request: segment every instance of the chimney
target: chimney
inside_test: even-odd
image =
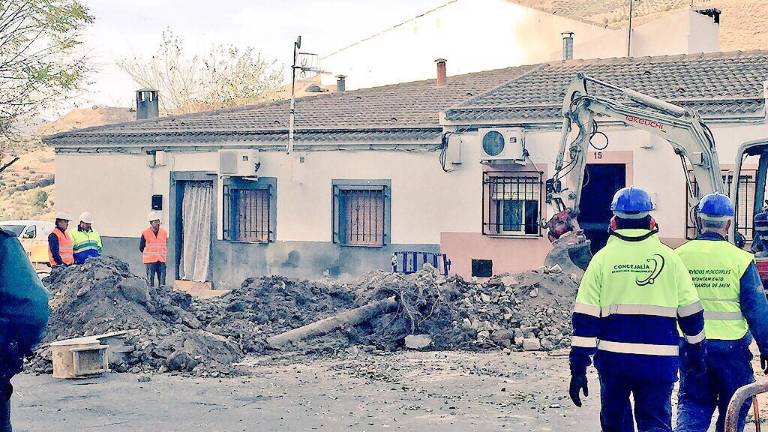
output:
[[[345,91],[345,80],[346,76],[344,75],[337,75],[336,91],[339,93],[344,93]]]
[[[136,119],[139,120],[159,118],[159,92],[153,89],[145,88],[136,91]]]
[[[437,66],[436,75],[436,87],[443,87],[447,84],[446,69],[446,64],[447,60],[442,58],[437,58],[435,62]]]
[[[574,33],[569,31],[561,33],[563,41],[563,60],[571,60],[573,57],[573,43]]]

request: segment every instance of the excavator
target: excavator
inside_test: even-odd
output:
[[[686,180],[693,209],[704,195],[716,192],[730,195],[738,209],[738,188],[743,162],[752,156],[759,156],[755,190],[756,235],[752,247],[762,278],[768,282],[768,206],[764,194],[768,167],[768,139],[744,143],[738,152],[731,190],[727,190],[721,170],[713,134],[695,110],[676,105],[631,89],[618,87],[591,77],[579,72],[567,88],[562,106],[563,115],[560,146],[552,177],[546,181],[546,201],[551,207],[553,216],[544,224],[553,247],[545,261],[546,266],[558,265],[565,270],[578,273],[586,267],[591,257],[590,243],[579,224],[579,208],[584,182],[588,151],[594,137],[600,134],[597,119],[616,122],[648,132],[668,142],[681,161],[682,174]],[[744,240],[734,219],[729,240],[743,248]],[[588,86],[601,89],[597,94],[588,92]]]
[[[729,235],[729,241],[743,248],[745,244],[744,236],[740,234],[738,223],[754,215],[754,227],[751,248],[764,286],[768,287],[768,201],[765,196],[768,173],[768,138],[747,142],[741,145],[737,153],[729,191],[724,182],[713,135],[697,112],[626,88],[621,88],[579,73],[566,90],[562,108],[563,117],[560,145],[553,176],[546,182],[546,198],[555,215],[545,224],[553,247],[545,261],[546,266],[558,265],[565,270],[579,275],[592,257],[590,244],[579,224],[579,209],[586,171],[587,153],[594,137],[599,134],[596,116],[646,131],[667,141],[681,160],[682,173],[686,180],[693,214],[692,219],[698,223],[695,213],[696,205],[704,195],[716,192],[729,194],[737,211]],[[757,382],[740,388],[729,403],[726,416],[726,432],[736,432],[739,409],[748,398],[768,391],[768,382]],[[751,212],[747,211],[747,218],[738,218],[740,199],[748,198],[740,194],[740,180],[746,163],[751,158],[750,165],[757,157],[757,167],[755,171],[754,202]],[[587,84],[601,87],[604,94],[618,94],[622,100],[588,93]],[[759,410],[756,397],[753,401],[756,429],[760,430]],[[578,128],[575,139],[569,141],[574,125]]]

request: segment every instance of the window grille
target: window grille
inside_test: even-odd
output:
[[[334,186],[334,204],[333,208],[334,230],[334,242],[340,244],[348,246],[357,246],[380,247],[386,245],[388,234],[389,188],[384,185],[367,185],[342,184]]]
[[[541,234],[540,220],[542,209],[542,174],[538,172],[500,172],[492,171],[483,173],[483,234],[489,235],[512,236],[537,236]]]
[[[274,224],[272,207],[273,203],[272,187],[260,188],[242,188],[235,185],[224,185],[224,224],[223,229],[224,239],[232,241],[263,243],[274,241]]]

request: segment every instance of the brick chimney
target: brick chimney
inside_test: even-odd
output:
[[[437,64],[436,71],[436,87],[444,87],[447,83],[446,69],[446,65],[447,59],[439,58],[435,60],[436,66]]]

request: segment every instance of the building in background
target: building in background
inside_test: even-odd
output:
[[[627,30],[593,23],[585,20],[551,13],[508,0],[450,0],[418,16],[326,54],[319,59],[321,68],[332,73],[323,76],[323,83],[331,85],[334,75],[346,75],[348,90],[430,78],[433,70],[424,60],[442,58],[450,59],[450,74],[461,74],[518,65],[532,64],[563,59],[563,33],[572,34],[572,57],[584,59],[627,56]],[[632,33],[632,57],[716,52],[720,50],[719,37],[719,15],[701,13],[689,8],[663,14],[651,21],[635,27]]]
[[[274,274],[306,278],[354,276],[375,269],[389,270],[393,252],[416,251],[447,254],[453,264],[451,272],[472,277],[474,264],[491,267],[494,274],[540,266],[550,246],[537,221],[550,216],[543,200],[545,180],[551,173],[560,137],[560,110],[564,89],[578,71],[698,110],[714,133],[723,168],[730,169],[738,146],[746,140],[768,136],[763,85],[768,77],[768,52],[717,54],[559,61],[309,97],[298,99],[295,153],[287,154],[287,101],[206,113],[151,119],[62,133],[44,139],[56,149],[57,207],[75,213],[88,209],[99,222],[105,253],[126,259],[138,272],[141,268],[138,240],[149,209],[161,210],[169,232],[169,278],[202,274],[218,288],[232,287],[251,275]],[[663,239],[673,245],[685,240],[689,225],[686,188],[678,158],[666,143],[620,124],[603,125],[609,147],[589,153],[589,180],[583,204],[593,206],[594,235],[605,222],[611,190],[630,184],[642,185],[655,194]],[[492,130],[518,134],[530,158],[489,162],[480,142]]]

